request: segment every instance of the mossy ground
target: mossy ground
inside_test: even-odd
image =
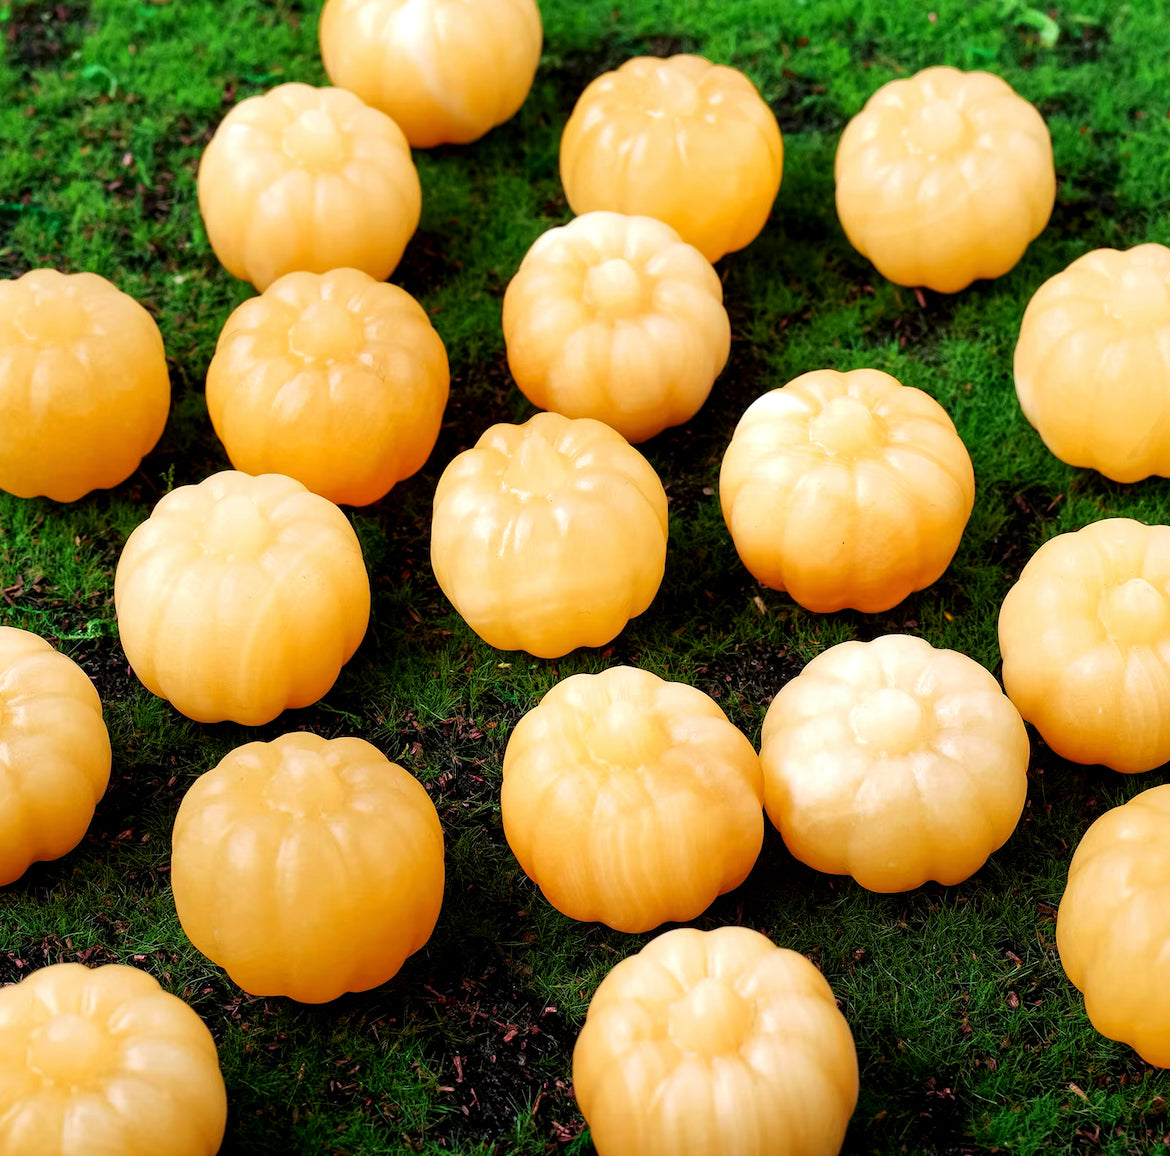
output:
[[[1170,482],[1121,486],[1054,460],[1018,411],[1010,362],[1021,313],[1034,288],[1088,248],[1170,240],[1170,132],[1165,53],[1170,7],[1164,0],[1090,1],[1044,12],[1012,0],[926,4],[849,0],[543,0],[547,46],[534,91],[520,115],[476,145],[416,154],[424,189],[423,223],[393,279],[423,300],[451,353],[453,396],[438,446],[424,471],[354,517],[376,592],[369,636],[324,702],[259,729],[195,725],[143,690],[128,670],[117,640],[111,581],[122,541],[163,493],[228,465],[207,419],[201,385],[221,324],[252,291],[220,270],[200,225],[193,178],[201,149],[233,103],[284,80],[324,81],[316,47],[317,0],[15,0],[0,6],[0,276],[42,265],[105,274],[157,316],[168,348],[175,403],[163,441],[125,485],[69,506],[0,496],[0,623],[38,630],[83,664],[101,688],[116,755],[111,787],[81,848],[0,892],[0,981],[62,959],[135,962],[194,1004],[217,1036],[232,1109],[225,1151],[248,1153],[584,1153],[592,1150],[569,1090],[571,1049],[592,991],[611,965],[647,940],[569,921],[553,911],[519,870],[503,838],[498,807],[501,759],[511,725],[560,677],[624,660],[705,689],[755,741],[770,697],[813,655],[836,641],[910,630],[997,669],[997,607],[1030,554],[1044,538],[1111,514],[1170,521]],[[661,596],[610,648],[550,662],[491,651],[465,627],[435,586],[427,558],[430,499],[441,468],[490,424],[531,412],[508,378],[500,328],[501,293],[533,238],[569,216],[557,175],[559,129],[592,76],[634,54],[693,50],[747,71],[775,110],[786,137],[785,181],[770,226],[750,248],[719,263],[736,337],[729,366],[695,421],[645,446],[672,498],[670,558]],[[1072,848],[1102,810],[1168,778],[1164,770],[1131,779],[1062,762],[1035,735],[1028,804],[1016,836],[968,883],[883,897],[803,868],[772,833],[747,884],[716,903],[697,925],[743,922],[812,957],[832,984],[858,1041],[862,1094],[845,1147],[850,1153],[1149,1153],[1170,1142],[1170,1078],[1093,1031],[1055,956],[1054,920]],[[185,788],[235,744],[297,728],[363,736],[418,775],[432,793],[447,832],[449,886],[436,935],[389,985],[318,1009],[246,997],[187,943],[176,921],[167,879],[170,825]],[[716,487],[720,456],[749,400],[808,369],[875,366],[933,394],[951,413],[977,468],[978,502],[956,561],[939,583],[884,615],[810,615],[753,582],[739,564],[720,517]],[[1052,223],[1011,274],[949,298],[889,285],[846,242],[833,211],[833,157],[840,129],[881,83],[934,63],[995,70],[1042,110],[1052,130],[1060,187]]]

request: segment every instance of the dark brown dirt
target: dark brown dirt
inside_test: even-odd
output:
[[[7,49],[10,58],[28,71],[55,66],[68,57],[82,43],[89,14],[89,3],[73,0],[63,3],[46,0],[18,0],[11,6],[11,14],[7,27]]]

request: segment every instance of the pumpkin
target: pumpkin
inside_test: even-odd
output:
[[[17,880],[33,862],[60,859],[79,844],[108,785],[111,767],[111,747],[99,697],[92,682],[77,664],[32,632],[0,625],[0,886]]]
[[[0,989],[0,1151],[6,1156],[94,1156],[97,1152],[129,1156],[215,1156],[224,1136],[227,1109],[226,1094],[214,1040],[198,1015],[180,999],[166,992],[151,975],[128,966],[110,965],[90,969],[72,962],[40,968],[16,984]]]
[[[500,804],[505,836],[521,867],[556,908],[573,919],[603,922],[623,932],[646,931],[664,922],[691,920],[746,878],[760,851],[763,835],[761,770],[754,748],[711,698],[695,687],[664,680],[646,670],[616,666],[596,675],[576,674],[557,684],[514,728],[505,753]]]
[[[883,85],[846,127],[840,139],[835,162],[837,211],[848,241],[886,277],[899,284],[956,293],[978,278],[995,278],[1011,270],[1046,225],[1055,202],[1055,175],[1052,146],[1047,126],[1037,110],[995,74],[937,66]]]
[[[600,1156],[837,1156],[858,1097],[858,1063],[852,1035],[825,979],[811,961],[748,928],[731,926],[704,932],[686,927],[669,931],[618,964],[605,976],[593,997],[573,1055],[573,1089]]]
[[[522,649],[543,658],[558,657],[579,646],[604,646],[651,603],[664,575],[668,520],[665,490],[650,464],[617,433],[599,421],[543,413],[520,425],[498,424],[487,430],[474,447],[458,455],[444,470],[435,493],[432,522],[431,559],[437,582],[468,625],[489,644],[503,650]]]
[[[1036,550],[1002,604],[998,624],[1005,690],[1025,720],[1033,724],[1056,754],[1078,763],[1099,763],[1124,773],[1144,772],[1170,760],[1170,526],[1148,526],[1132,519],[1114,517],[1053,538]]]
[[[174,824],[171,878],[178,919],[191,942],[246,991],[257,996],[284,995],[309,1004],[330,1001],[348,991],[364,991],[384,983],[429,939],[439,915],[444,883],[443,835],[435,807],[419,782],[366,741],[356,738],[326,739],[300,731],[238,747],[192,785],[181,805]]]
[[[540,12],[535,0],[328,0],[321,12],[319,30],[322,59],[330,80],[393,118],[415,148],[472,142],[511,118],[526,100],[540,60],[543,38]]]
[[[850,875],[865,888],[881,892],[906,891],[932,879],[949,886],[968,878],[1011,836],[1022,812],[1027,792],[1028,738],[1022,718],[989,672],[967,656],[907,635],[886,635],[867,643],[848,641],[822,652],[776,694],[764,719],[761,754],[767,812],[794,857],[822,872]]]
[[[1151,475],[1170,476],[1170,248],[1147,243],[1126,251],[1099,249],[1085,254],[1039,288],[1025,310],[1014,358],[1015,385],[1022,410],[1052,452],[1068,464],[1096,469],[1117,482],[1135,482]]]
[[[73,502],[92,490],[116,486],[131,475],[162,434],[170,407],[170,387],[162,336],[147,310],[106,280],[92,273],[63,274],[53,269],[35,269],[14,280],[0,280],[0,488],[23,498],[45,496],[60,502]]]
[[[1107,811],[1091,825],[1071,857],[1067,885],[1057,913],[1056,939],[1062,965],[1070,981],[1084,994],[1086,1011],[1094,1027],[1105,1036],[1131,1045],[1147,1063],[1170,1069],[1170,907],[1166,899],[1170,887],[1170,783],[1141,792],[1125,804]]]
[[[421,217],[421,187],[406,138],[395,122],[346,90],[288,83],[237,104],[218,127],[201,158],[197,175],[199,205],[208,238],[218,259],[229,272],[262,291],[287,272],[302,271],[324,273],[336,268],[355,267],[382,281],[395,269]]]
[[[722,463],[719,486],[723,515],[742,562],[758,580],[817,613],[852,607],[870,613],[886,610],[939,578],[955,554],[974,503],[974,476],[969,456],[948,415],[932,397],[877,370],[865,369],[842,373],[827,369],[808,373],[754,401],[738,423]]]
[[[380,499],[397,483],[421,469],[437,439],[449,389],[449,367],[445,348],[423,308],[404,290],[372,279],[358,270],[342,269],[325,274],[291,273],[273,283],[262,295],[245,302],[231,314],[221,334],[207,376],[207,405],[214,426],[235,468],[251,474],[283,473],[337,504],[365,505]]]
[[[784,146],[776,117],[744,73],[691,54],[666,58],[636,57],[595,79],[581,95],[564,130],[560,147],[560,172],[567,199],[577,215],[600,209],[653,217],[667,223],[711,262],[748,245],[763,229],[781,185]]]
[[[355,653],[369,622],[370,586],[357,536],[340,509],[292,479],[275,473],[255,477],[230,470],[168,493],[128,538],[116,568],[114,596],[120,636],[129,664],[146,687],[198,722],[232,721],[261,726],[285,709],[313,704],[332,687],[344,663]]]
[[[538,407],[576,418],[589,417],[605,422],[634,443],[693,418],[706,399],[730,352],[730,328],[718,275],[699,251],[683,242],[672,228],[648,217],[631,217],[609,212],[593,212],[543,234],[530,249],[504,295],[503,324],[509,366],[519,388]]]

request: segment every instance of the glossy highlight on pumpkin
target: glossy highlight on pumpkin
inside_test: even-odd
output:
[[[730,324],[722,302],[722,282],[708,261],[669,226],[650,218],[595,211],[542,235],[532,246],[504,295],[503,322],[509,366],[519,388],[536,406],[574,418],[589,417],[605,422],[632,442],[641,442],[669,427],[688,421],[704,403],[730,352]]]
[[[98,693],[82,668],[39,636],[23,629],[0,626],[0,886],[16,881],[34,862],[60,859],[79,844],[108,785],[111,766],[111,746]]]
[[[73,962],[40,968],[15,985],[0,989],[0,1152],[7,1156],[93,1156],[97,1152],[128,1156],[215,1156],[226,1131],[227,1099],[214,1039],[197,1014],[145,972],[118,964],[91,969]]]
[[[341,269],[325,274],[292,273],[276,281],[260,296],[246,301],[233,312],[222,331],[207,376],[207,402],[211,420],[236,469],[252,474],[283,473],[337,504],[366,505],[383,497],[393,485],[420,470],[435,445],[448,396],[450,375],[446,351],[425,310],[403,289],[374,280],[359,270]]]
[[[817,613],[850,607],[869,613],[886,610],[939,578],[953,559],[974,503],[974,475],[969,456],[946,411],[929,395],[877,370],[861,369],[843,373],[828,369],[808,373],[756,399],[743,415],[722,461],[719,486],[723,515],[742,562],[757,579]]]
[[[731,926],[704,932],[686,927],[669,931],[618,964],[605,976],[593,997],[573,1055],[573,1088],[599,1156],[837,1156],[859,1095],[858,1063],[852,1034],[825,979],[808,959],[748,928]]]
[[[1033,724],[1056,753],[1075,762],[1104,765],[1126,774],[1148,771],[1170,761],[1170,526],[1149,526],[1132,519],[1114,517],[1050,539],[1032,556],[1002,604],[998,626],[1005,689],[1025,720]]]
[[[231,720],[248,725],[263,725],[287,708],[308,706],[324,696],[363,638],[369,618],[370,586],[358,539],[346,516],[333,504],[292,479],[275,473],[254,477],[232,470],[168,493],[128,538],[115,572],[115,606],[122,645],[132,669],[146,687],[198,722]]]
[[[431,561],[438,584],[470,627],[489,644],[502,650],[522,649],[542,658],[557,658],[580,646],[604,646],[652,602],[664,574],[667,537],[667,503],[662,484],[645,458],[612,429],[597,421],[543,413],[521,425],[497,424],[447,466],[436,489],[432,520]]]
[[[194,784],[180,806],[173,832],[172,883],[179,920],[192,943],[252,995],[285,995],[305,1003],[320,1003],[380,985],[396,975],[406,958],[426,944],[438,918],[444,887],[443,834],[435,807],[421,784],[372,745],[358,738],[326,739],[296,731],[268,743],[254,742],[237,748]]]
[[[636,57],[594,80],[581,95],[565,128],[560,145],[560,174],[567,198],[576,215],[603,210],[653,217],[668,224],[712,262],[749,244],[763,230],[780,187],[783,165],[783,143],[775,116],[743,72],[685,53],[668,58]]]
[[[995,74],[937,66],[883,85],[844,129],[835,163],[837,211],[849,241],[886,277],[899,284],[956,293],[978,278],[995,278],[1009,271],[1046,225],[1054,205],[1056,185],[1052,146],[1047,126],[1038,111]]]
[[[1029,743],[1022,718],[989,672],[969,657],[908,635],[886,635],[869,642],[846,641],[821,653],[777,693],[764,720],[761,755],[768,813],[793,855],[819,871],[850,875],[866,888],[881,892],[906,891],[932,879],[949,886],[970,877],[1014,832],[1026,799]]]
[[[574,919],[603,922],[621,931],[644,932],[664,922],[695,919],[715,898],[743,882],[759,854],[763,836],[761,770],[754,748],[710,697],[692,686],[663,680],[649,671],[622,666],[595,675],[577,674],[559,683],[515,726],[505,754],[500,804],[505,835],[522,868],[557,909]]]
[[[421,187],[406,138],[396,123],[346,90],[288,83],[241,102],[228,113],[202,155],[198,172],[198,199],[203,222],[216,256],[229,272],[262,291],[284,274],[296,271],[324,273],[337,268],[357,268],[382,281],[395,269],[421,217]]]
[[[513,117],[529,94],[540,59],[543,40],[540,12],[535,0],[328,0],[321,12],[319,31],[322,60],[332,83],[356,93],[363,101],[389,115],[402,128],[413,148],[429,148],[443,143],[468,144]]]
[[[1170,783],[1145,790],[1125,804],[1107,811],[1092,824],[1073,853],[1066,888],[1057,913],[1056,938],[1062,965],[1070,981],[1084,994],[1086,1011],[1094,1027],[1105,1036],[1131,1045],[1147,1063],[1170,1069],[1170,878]]]
[[[1170,248],[1147,243],[1125,251],[1099,249],[1083,255],[1036,290],[1024,314],[1014,358],[1015,385],[1022,410],[1052,452],[1068,464],[1095,469],[1117,482],[1131,483],[1153,475],[1170,476]]]
[[[157,324],[143,306],[94,273],[64,274],[52,269],[35,269],[14,280],[0,280],[0,488],[22,498],[45,496],[60,502],[73,502],[92,490],[114,487],[131,475],[162,434],[170,407],[170,387],[163,342]]]

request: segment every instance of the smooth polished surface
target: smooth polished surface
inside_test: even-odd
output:
[[[581,95],[563,132],[560,149],[560,171],[568,202],[578,216],[598,209],[654,217],[668,224],[712,262],[749,244],[763,230],[780,187],[783,164],[782,138],[774,115],[745,74],[691,54],[666,58],[636,57],[594,80]]]
[[[1126,250],[1100,249],[1084,254],[1038,289],[1025,310],[1014,358],[1015,382],[1021,409],[1052,452],[1068,464],[1096,469],[1115,481],[1130,483],[1153,475],[1170,476],[1170,249],[1152,242]]]
[[[810,960],[748,928],[733,926],[707,932],[686,928],[669,931],[617,965],[605,976],[593,997],[573,1054],[573,1088],[600,1156],[837,1156],[859,1093],[858,1063],[852,1035],[827,982]]]
[[[1069,869],[1067,885],[1057,914],[1056,937],[1062,965],[1070,981],[1084,994],[1087,1015],[1095,1028],[1109,1038],[1130,1044],[1147,1063],[1170,1069],[1170,876],[1170,783],[1143,792],[1122,806],[1109,810],[1092,824],[1075,851]]]
[[[121,642],[131,666],[146,687],[198,722],[231,720],[252,726],[270,721],[286,708],[310,705],[327,693],[363,638],[369,618],[370,585],[357,536],[344,514],[333,504],[284,475],[251,476],[229,470],[167,494],[128,538],[116,569],[114,596]]]
[[[641,442],[667,428],[690,420],[704,403],[730,352],[730,324],[722,302],[722,283],[709,262],[670,227],[651,218],[598,211],[544,233],[530,249],[504,295],[503,322],[509,366],[519,388],[538,407],[574,418],[589,417],[605,422],[632,442]]]
[[[0,1155],[11,1156],[215,1156],[226,1130],[227,1100],[215,1043],[203,1020],[184,1002],[163,990],[153,976],[128,966],[108,965],[92,969],[73,962],[36,969],[18,984],[0,989]]]
[[[63,274],[53,269],[35,269],[14,280],[0,280],[0,488],[23,498],[45,496],[61,502],[75,501],[92,490],[114,487],[130,476],[161,437],[170,407],[170,386],[163,341],[156,322],[139,303],[94,273]]]
[[[87,830],[97,804],[107,788],[111,766],[111,747],[99,696],[88,676],[77,664],[34,633],[0,625],[0,886],[16,881],[32,863],[60,858],[77,846]]]
[[[406,138],[394,121],[346,90],[288,83],[237,104],[222,121],[203,154],[198,171],[198,198],[204,225],[217,257],[228,271],[262,291],[284,274],[295,271],[324,273],[337,268],[359,268],[378,280],[387,278],[398,263],[421,215],[421,187]]]
[[[754,748],[709,696],[691,686],[664,680],[648,671],[622,665],[596,675],[578,674],[559,683],[516,725],[505,753],[501,805],[505,834],[520,864],[556,908],[573,919],[601,921],[621,931],[646,931],[664,922],[695,919],[717,896],[741,884],[757,858],[763,838],[761,770]]]
[[[1055,175],[1052,145],[1047,126],[1037,109],[994,74],[938,66],[883,85],[844,129],[835,158],[836,200],[840,221],[853,247],[871,260],[881,274],[899,284],[956,293],[978,278],[996,278],[1011,269],[1047,223],[1055,201]]]
[[[350,991],[364,991],[386,982],[429,938],[438,918],[444,887],[444,837],[435,807],[420,782],[360,738],[326,739],[296,731],[268,743],[256,742],[237,748],[194,784],[180,806],[173,833],[172,884],[179,919],[190,941],[251,995],[284,995],[306,1003],[324,1003]]]
[[[612,429],[597,421],[543,413],[521,425],[497,424],[447,466],[436,489],[432,521],[431,561],[438,584],[470,627],[491,645],[503,650],[521,649],[543,658],[559,657],[580,646],[603,646],[651,604],[664,574],[667,537],[667,501],[660,480],[645,458]]]
[[[337,504],[365,505],[381,499],[396,483],[420,470],[435,445],[448,396],[450,375],[446,351],[425,310],[403,289],[374,280],[359,270],[341,269],[325,274],[292,273],[234,310],[222,331],[207,376],[207,401],[210,418],[235,468],[251,474],[283,473]]]
[[[822,652],[778,692],[765,717],[761,742],[768,814],[796,858],[823,872],[850,875],[863,886],[878,892],[906,891],[932,879],[949,886],[970,877],[1012,835],[1026,798],[1029,740],[1020,715],[988,671],[968,657],[909,635],[886,635],[869,642],[847,641]]]
[[[1051,538],[1033,555],[1003,602],[998,625],[1005,689],[1023,716],[1058,754],[1077,763],[1100,763],[1127,774],[1150,770],[1170,761],[1170,527],[1119,518],[1098,521],[1080,530]]]
[[[540,60],[543,40],[540,12],[535,0],[328,0],[321,12],[319,34],[322,59],[330,80],[396,120],[414,148],[427,148],[445,143],[466,144],[513,117],[527,97]]]
[[[939,578],[953,558],[974,503],[974,476],[969,456],[946,411],[929,395],[877,370],[863,369],[844,373],[826,369],[809,373],[757,399],[741,417],[722,463],[719,486],[723,515],[742,562],[756,578],[813,611],[828,612],[850,607],[870,613],[888,609]]]

